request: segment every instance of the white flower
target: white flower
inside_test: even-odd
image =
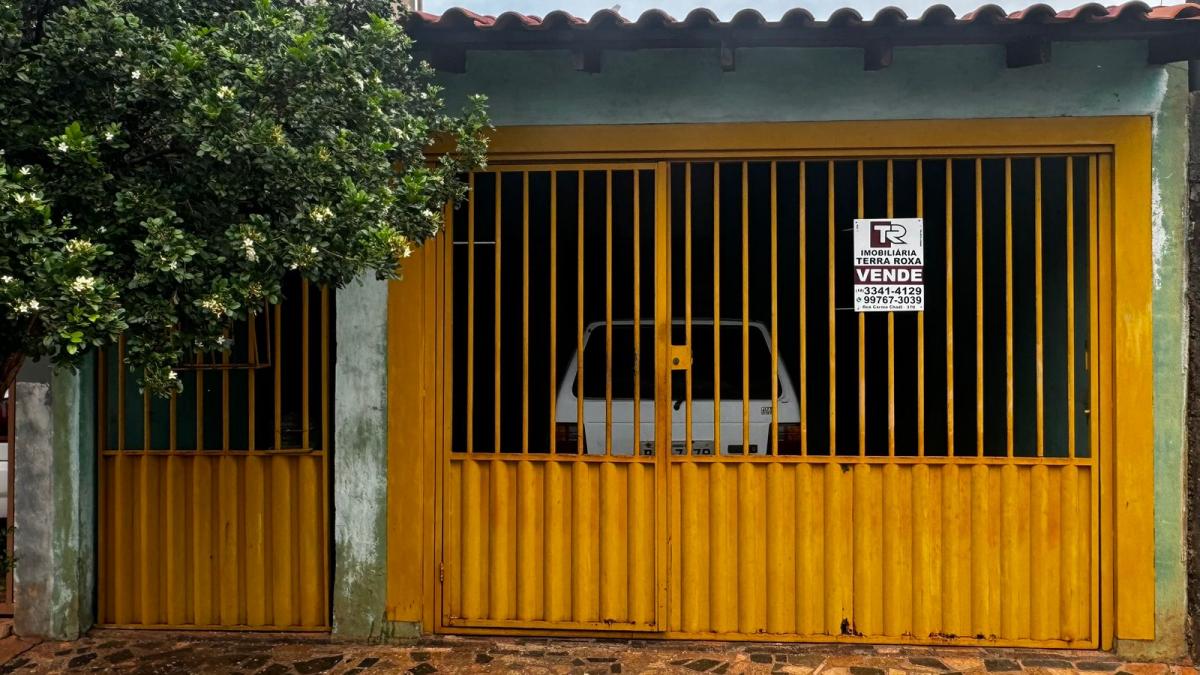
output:
[[[172,370],[170,372],[169,370],[167,377],[171,380],[177,380],[178,378],[178,374],[176,371]]]
[[[57,151],[64,153],[68,152],[70,148],[69,147],[66,142],[60,142],[57,146]]]
[[[31,166],[24,166],[20,168],[19,173],[24,176],[28,176],[31,172]]]
[[[15,279],[9,275],[0,275],[0,283],[7,284],[12,283]]]
[[[234,95],[234,91],[232,87],[226,86],[222,86],[218,88],[216,95],[219,99],[231,99]]]
[[[105,140],[111,142],[114,138],[115,137],[114,133],[110,131],[111,132],[106,132],[104,135]]]
[[[172,259],[166,266],[166,270],[173,271],[178,269],[178,262]]]
[[[249,237],[245,237],[242,241],[242,245],[246,258],[252,262],[257,261],[257,254],[254,247],[255,242],[253,238]]]
[[[65,247],[67,254],[76,254],[89,251],[93,248],[93,244],[89,241],[83,239],[73,238],[66,243]]]
[[[24,204],[26,200],[26,196],[22,194],[18,193],[14,197],[17,204]]]
[[[72,282],[71,285],[72,290],[77,293],[83,293],[92,290],[95,285],[95,279],[90,276],[81,276],[76,277]]]
[[[298,263],[294,262],[293,262],[288,265],[289,270],[295,270],[299,267]]]
[[[219,298],[213,296],[200,301],[199,305],[203,308],[216,315],[221,316],[225,314],[226,308]]]
[[[13,307],[18,314],[28,314],[39,309],[40,305],[36,299],[33,299],[19,302]]]
[[[114,57],[117,58],[122,58],[124,57],[124,53],[122,49],[117,49],[114,53]]]
[[[139,80],[141,76],[141,71],[136,69],[131,72],[131,78],[134,80]]]
[[[333,216],[332,212],[327,206],[314,207],[310,212],[310,217],[317,222],[322,222]]]
[[[312,246],[311,248],[310,246],[310,253],[315,254],[319,252],[317,247],[316,246]]]

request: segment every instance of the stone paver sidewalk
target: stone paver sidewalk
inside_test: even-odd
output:
[[[903,672],[926,673],[1064,672],[1127,673],[1134,675],[1196,675],[1196,669],[1189,666],[1122,662],[1106,652],[1056,651],[982,648],[939,648],[794,644],[514,638],[431,638],[404,645],[372,645],[338,642],[322,637],[282,634],[227,634],[96,630],[77,642],[65,643],[21,641],[13,636],[0,641],[0,673],[98,673],[287,675],[402,673],[571,673],[590,674],[627,673],[823,673],[853,675],[890,675]]]

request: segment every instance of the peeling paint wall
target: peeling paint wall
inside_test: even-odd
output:
[[[75,639],[90,628],[94,620],[95,566],[95,440],[93,430],[93,392],[94,373],[90,360],[81,371],[54,370],[48,382],[17,382],[18,400],[15,454],[14,525],[14,630],[18,635],[60,640]]]
[[[1186,63],[1167,66],[1168,81],[1164,83],[1162,103],[1153,119],[1152,209],[1154,290],[1153,295],[1154,336],[1155,508],[1156,638],[1154,643],[1123,641],[1118,645],[1119,651],[1134,658],[1167,658],[1186,654],[1187,593],[1185,531],[1185,496],[1187,491],[1185,459],[1186,432],[1187,316],[1185,307],[1188,223],[1187,187],[1188,107]]]
[[[386,353],[387,349],[387,283],[364,277],[337,292],[336,349],[334,379],[333,513],[334,531],[333,592],[333,630],[338,636],[362,639],[378,638],[383,630],[386,587],[387,417]]]

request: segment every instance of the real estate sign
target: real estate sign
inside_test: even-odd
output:
[[[919,218],[876,218],[854,220],[854,308],[856,312],[922,311],[924,307],[923,232],[923,220]]]

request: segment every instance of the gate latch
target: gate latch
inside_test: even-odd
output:
[[[672,345],[670,351],[670,366],[671,370],[686,370],[690,368],[692,359],[691,351],[689,345]]]

